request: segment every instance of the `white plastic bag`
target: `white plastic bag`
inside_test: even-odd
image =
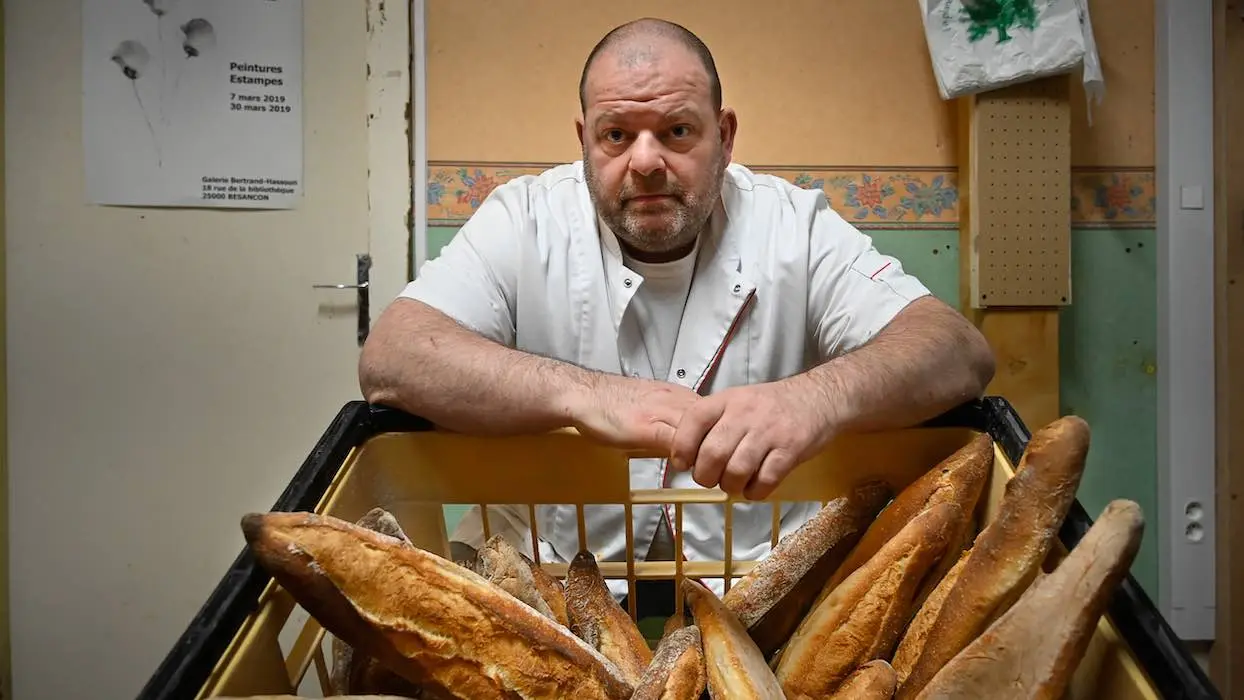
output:
[[[950,99],[1047,76],[1067,73],[1084,63],[1086,90],[1091,84],[1100,99],[1101,73],[1089,20],[1086,0],[919,0],[935,76],[943,99]]]

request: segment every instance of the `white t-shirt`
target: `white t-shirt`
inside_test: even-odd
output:
[[[642,340],[636,347],[643,351],[621,359],[624,366],[631,370],[631,374],[664,381],[670,379],[672,360],[694,274],[699,247],[699,239],[687,255],[677,260],[660,263],[644,263],[622,252],[624,267],[643,278],[630,303],[631,313],[623,315],[620,323],[629,327],[619,330],[619,335],[629,331]],[[674,541],[668,519],[662,517],[645,560],[672,560],[674,555]],[[617,314],[625,307],[625,301],[613,294],[611,300]],[[614,236],[602,220],[597,223],[603,236]]]

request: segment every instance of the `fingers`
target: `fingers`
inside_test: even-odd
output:
[[[732,459],[738,445],[747,435],[746,429],[734,424],[718,422],[711,431],[700,448],[693,469],[693,480],[706,488],[711,488],[722,483],[726,468]]]
[[[706,397],[696,402],[684,411],[677,424],[677,428],[672,443],[670,454],[671,467],[682,472],[698,464],[702,446],[711,431],[721,418],[726,406],[725,402],[713,397]]]
[[[761,500],[769,497],[785,477],[795,467],[795,456],[789,450],[778,448],[768,452],[760,466],[754,473],[751,479],[743,491],[744,497],[750,500]]]
[[[766,443],[754,433],[747,433],[738,444],[728,461],[720,479],[720,488],[728,494],[735,497],[745,495],[745,490],[755,477],[770,450]]]

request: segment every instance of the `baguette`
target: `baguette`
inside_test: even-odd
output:
[[[722,601],[739,619],[766,658],[772,655],[791,635],[810,609],[831,575],[851,550],[892,494],[888,486],[881,482],[869,482],[856,487],[847,495],[831,501],[798,529],[780,540],[769,556],[762,560],[724,594]]]
[[[1144,523],[1139,506],[1132,501],[1116,500],[1109,503],[1102,514],[1063,562],[1051,573],[1041,578],[994,624],[943,667],[919,693],[919,700],[970,697],[1006,699],[1013,698],[1056,700],[1063,697],[1114,590],[1130,568],[1140,545]]]
[[[895,672],[900,685],[905,681],[927,639],[931,626],[935,622],[949,592],[958,580],[970,550],[961,554],[956,562],[918,609],[916,614],[903,633],[890,663]]]
[[[994,455],[992,439],[987,435],[980,435],[903,489],[895,499],[877,517],[822,591],[821,600],[848,576],[868,561],[914,517],[928,508],[942,502],[951,502],[959,507],[962,516],[952,532],[951,549],[929,573],[915,596],[916,607],[920,605],[953,564],[964,545],[970,543],[974,524],[973,516],[991,471]]]
[[[662,639],[655,652],[653,659],[638,682],[631,700],[699,700],[706,689],[706,672],[701,637],[698,627],[691,625],[673,630]]]
[[[700,630],[706,667],[707,687],[710,697],[716,700],[786,700],[776,677],[758,648],[738,619],[717,595],[700,583],[691,579],[683,579],[682,586],[696,627]]]
[[[600,571],[594,555],[585,549],[575,556],[568,567],[565,598],[571,631],[613,663],[626,681],[633,686],[640,678],[652,660],[653,653],[635,622],[613,597]]]
[[[962,569],[939,608],[922,607],[911,626],[928,630],[924,638],[910,637],[915,649],[902,649],[895,654],[913,659],[895,696],[900,700],[913,699],[942,667],[976,638],[1028,588],[1038,574],[1078,489],[1089,445],[1089,428],[1081,418],[1064,416],[1034,433],[1014,475],[1007,483],[996,517],[977,536],[962,565]]]
[[[831,697],[832,700],[891,700],[897,686],[897,677],[891,665],[883,659],[876,659],[865,663],[851,674]]]
[[[439,556],[378,533],[335,518],[307,513],[248,514],[241,520],[244,537],[257,560],[324,628],[417,686],[422,697],[437,700],[456,698],[495,699],[563,697],[626,700],[633,689],[608,659],[563,628],[473,572]]]
[[[479,549],[474,571],[551,620],[561,623],[557,618],[537,586],[533,570],[526,562],[522,554],[500,535],[494,535]]]
[[[786,646],[777,667],[776,675],[787,697],[792,699],[821,698],[831,695],[855,669],[868,661],[889,656],[913,610],[913,599],[919,585],[946,550],[961,515],[959,506],[943,501],[913,518],[868,561],[851,574],[816,606],[802,622]]]
[[[564,588],[562,582],[548,573],[539,565],[522,553],[518,552],[519,556],[531,571],[536,589],[552,613],[554,619],[564,627],[569,627],[569,620]]]
[[[420,691],[414,684],[391,671],[373,657],[356,651],[353,647],[333,634],[331,645],[333,661],[330,683],[336,695],[391,695],[418,698]],[[377,507],[368,511],[355,524],[393,538],[408,546],[414,546],[394,516],[385,509]]]

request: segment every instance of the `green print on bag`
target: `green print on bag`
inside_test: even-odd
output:
[[[962,7],[961,22],[968,25],[968,36],[970,41],[977,42],[996,31],[997,35],[997,43],[1004,43],[1012,38],[1008,31],[1018,27],[1032,31],[1037,25],[1037,13],[1032,0],[961,0]],[[948,15],[950,7],[953,3],[946,3],[945,8]],[[945,20],[949,21],[949,17],[944,15]]]

